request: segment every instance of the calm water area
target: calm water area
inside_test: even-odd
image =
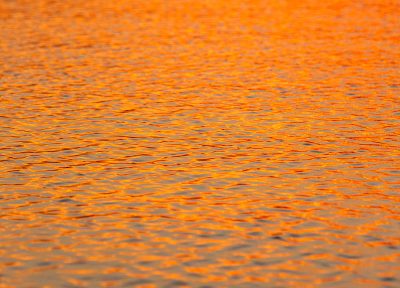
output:
[[[73,287],[277,287],[400,287],[400,0],[372,0],[270,0],[145,0],[87,0],[0,0],[0,288]]]

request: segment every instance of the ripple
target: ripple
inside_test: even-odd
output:
[[[1,1],[0,54],[0,231],[2,237],[0,252],[0,282],[7,287],[243,287],[332,287],[396,287],[400,285],[398,269],[399,231],[399,135],[398,33],[399,5],[391,0],[373,1],[254,1],[127,1],[21,1]]]

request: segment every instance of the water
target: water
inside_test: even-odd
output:
[[[49,1],[0,1],[0,162],[0,275],[0,287],[400,287],[399,170],[399,57],[400,7],[398,1],[278,1],[127,1]]]

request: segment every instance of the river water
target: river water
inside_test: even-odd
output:
[[[0,0],[0,287],[368,287],[399,287],[400,224],[399,127],[400,2],[387,0],[323,1],[178,0],[52,1]]]

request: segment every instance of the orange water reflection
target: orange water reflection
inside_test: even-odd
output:
[[[395,287],[400,285],[398,265],[400,253],[399,214],[399,106],[400,6],[398,1],[315,1],[216,1],[160,1],[0,0],[0,162],[0,230],[0,287],[359,287]]]

